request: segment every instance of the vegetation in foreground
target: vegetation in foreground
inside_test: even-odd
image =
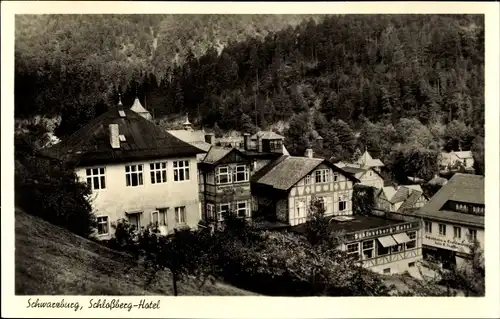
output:
[[[146,279],[144,265],[127,253],[115,251],[95,242],[74,234],[65,229],[19,210],[16,211],[15,242],[15,293],[21,295],[171,295],[173,285],[168,272],[161,273],[152,285],[145,286]],[[198,282],[188,279],[178,285],[179,295],[226,295],[235,296],[256,294],[219,282],[200,286]]]

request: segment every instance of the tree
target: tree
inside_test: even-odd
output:
[[[52,223],[63,227],[79,235],[87,237],[92,235],[96,225],[91,203],[91,191],[88,185],[81,183],[75,173],[73,168],[66,163],[53,160],[41,155],[36,146],[41,144],[30,134],[18,133],[15,138],[15,205],[21,208],[28,213],[42,218]]]
[[[355,184],[353,190],[352,202],[354,214],[359,215],[367,215],[371,213],[375,207],[375,196],[376,188],[359,184]]]
[[[484,175],[485,173],[485,164],[484,143],[484,136],[477,136],[474,141],[473,144],[472,148],[472,152],[474,160],[474,168],[475,174],[480,175]]]

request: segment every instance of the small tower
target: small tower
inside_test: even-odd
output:
[[[137,96],[136,97],[133,104],[131,108],[131,110],[137,113],[148,120],[152,120],[152,117],[150,113],[142,106]]]
[[[119,93],[119,100],[118,105],[119,107],[123,107],[122,101],[121,98],[121,93]]]
[[[184,123],[183,122],[183,126],[185,130],[190,130],[188,131],[192,130],[192,125],[189,120],[188,117],[188,113],[186,113],[186,119]]]

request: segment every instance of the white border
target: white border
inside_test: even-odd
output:
[[[354,3],[298,2],[290,3],[182,2],[81,2],[77,1],[57,2],[3,1],[1,5],[2,78],[2,189],[1,193],[4,210],[2,215],[2,317],[140,317],[147,318],[162,317],[191,318],[198,317],[239,318],[250,317],[283,318],[360,317],[411,318],[422,317],[447,318],[467,317],[472,318],[499,317],[499,231],[498,194],[499,98],[498,94],[499,82],[499,4],[494,2],[370,2]],[[291,14],[346,13],[464,13],[485,14],[486,58],[485,62],[486,148],[486,200],[490,209],[486,216],[486,245],[487,281],[485,298],[368,298],[323,298],[215,297],[161,297],[161,310],[138,311],[106,310],[91,310],[76,312],[72,310],[58,310],[26,309],[28,297],[14,297],[14,223],[13,168],[14,164],[13,149],[13,83],[14,15],[22,13],[126,13],[133,14],[144,13],[287,13]],[[86,307],[91,297],[63,297],[67,301],[78,301]],[[121,301],[138,301],[141,297],[120,297]],[[60,296],[42,297],[56,301]],[[147,300],[158,299],[154,297]]]

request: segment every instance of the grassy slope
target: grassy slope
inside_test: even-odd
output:
[[[15,294],[68,295],[172,295],[172,284],[169,273],[158,274],[159,281],[149,288],[144,287],[144,276],[140,266],[130,257],[123,253],[115,251],[69,232],[38,218],[22,212],[16,212],[15,245]],[[201,287],[193,282],[182,282],[179,286],[179,295],[252,295],[254,294],[222,283],[213,284],[208,283]]]

